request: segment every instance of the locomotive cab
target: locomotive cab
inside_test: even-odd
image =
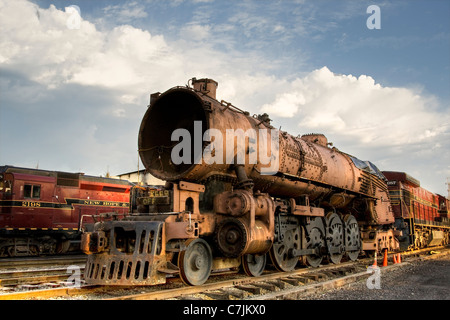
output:
[[[8,200],[11,196],[13,185],[12,177],[11,177],[7,174],[0,174],[0,200]],[[1,210],[1,206],[0,208]]]

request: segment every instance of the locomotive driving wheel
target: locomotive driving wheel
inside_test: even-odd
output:
[[[200,285],[206,282],[211,272],[212,266],[212,252],[210,247],[205,240],[199,238],[195,239],[190,239],[186,241],[186,250],[181,251],[178,257],[178,265],[180,272],[180,276],[183,282],[188,285]]]
[[[316,218],[312,218],[310,222],[306,225],[306,232],[307,234],[306,241],[307,239],[306,246],[307,249],[315,249],[317,253],[311,254],[306,256],[306,260],[307,264],[313,267],[318,267],[323,260],[322,249],[325,248],[325,230],[323,222],[321,218],[317,217]]]
[[[246,275],[255,277],[261,275],[265,268],[266,262],[266,254],[260,255],[248,254],[246,254],[242,256],[242,263],[243,269]]]
[[[343,223],[338,214],[334,212],[329,212],[326,217],[326,237],[329,256],[330,261],[335,264],[339,264],[343,256],[345,251],[344,238],[344,227]]]
[[[284,231],[281,235],[278,235],[278,241],[274,242],[269,252],[270,257],[272,262],[277,270],[284,272],[288,271],[292,271],[295,267],[299,259],[299,257],[294,254],[294,250],[300,250],[300,227],[296,227]]]
[[[360,232],[356,218],[352,215],[349,214],[344,217],[345,233],[345,246],[347,251],[347,255],[351,261],[356,261],[359,255],[361,248],[361,243]]]

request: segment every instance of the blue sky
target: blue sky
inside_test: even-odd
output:
[[[190,77],[210,77],[219,82],[218,97],[252,113],[269,112],[275,126],[294,134],[322,132],[341,150],[377,164],[381,170],[405,171],[421,181],[423,186],[437,193],[446,194],[446,178],[450,176],[450,2],[445,0],[371,1],[313,1],[299,0],[265,1],[178,0],[120,1],[0,1],[0,163],[49,169],[84,172],[96,175],[137,170],[137,133],[150,93],[185,84]],[[368,5],[378,5],[381,13],[381,30],[371,30],[366,27]],[[66,24],[71,15],[65,7],[76,5],[80,8],[81,24],[79,29],[69,29]]]

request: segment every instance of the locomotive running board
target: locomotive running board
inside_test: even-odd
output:
[[[110,229],[110,247],[108,251],[101,253],[88,255],[85,271],[85,276],[86,283],[94,285],[151,285],[166,283],[166,275],[158,270],[167,270],[165,251],[164,230],[164,222],[158,221],[147,222],[139,221],[111,221],[107,229]]]
[[[326,188],[331,189],[337,192],[343,192],[349,194],[349,195],[360,196],[362,195],[362,193],[348,189],[343,188],[335,186],[331,186],[331,185],[323,182],[310,179],[286,173],[281,172],[277,172],[274,176],[285,178],[292,181],[297,181],[314,185],[314,186]],[[375,200],[377,200],[377,198],[373,196],[366,194],[363,195],[366,197]]]

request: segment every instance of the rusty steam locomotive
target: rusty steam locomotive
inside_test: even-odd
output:
[[[268,260],[280,271],[290,271],[300,262],[317,267],[324,259],[339,264],[342,258],[356,260],[361,252],[372,253],[380,250],[399,250],[398,233],[394,228],[394,215],[385,178],[375,165],[367,161],[362,161],[331,146],[323,134],[311,134],[297,137],[271,127],[268,115],[253,116],[227,102],[217,100],[215,95],[218,84],[213,79],[194,79],[191,86],[173,88],[163,93],[152,94],[149,107],[142,120],[138,140],[140,157],[148,172],[167,182],[163,190],[153,191],[139,199],[139,211],[119,221],[97,222],[91,232],[83,233],[82,248],[89,255],[84,277],[88,283],[114,285],[150,285],[166,282],[166,274],[179,273],[184,282],[190,285],[202,285],[213,270],[242,266],[247,275],[256,276],[262,273]]]

